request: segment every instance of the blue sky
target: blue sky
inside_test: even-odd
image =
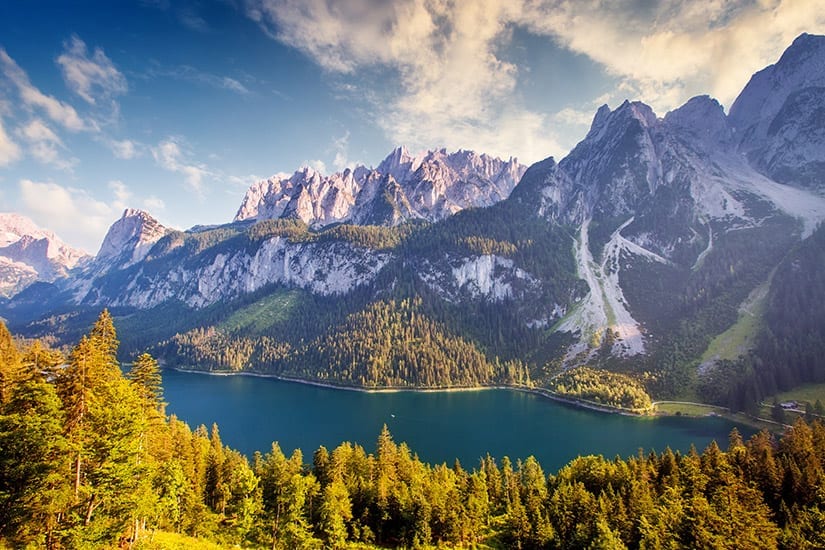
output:
[[[753,72],[774,61],[800,32],[825,33],[825,15],[818,0],[707,1],[647,0],[608,2],[601,0],[162,0],[95,2],[0,2],[0,211],[22,212],[74,245],[95,253],[109,225],[128,207],[147,209],[164,224],[182,228],[231,220],[248,185],[257,179],[311,165],[328,173],[356,163],[375,165],[398,143],[416,150],[439,147],[473,149],[530,163],[550,155],[561,157],[584,135],[596,109],[605,102],[613,108],[626,98],[647,101],[660,116],[697,94],[709,93],[728,107]]]

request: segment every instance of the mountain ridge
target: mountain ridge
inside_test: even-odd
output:
[[[0,296],[10,297],[35,281],[44,281],[51,282],[68,276],[69,271],[88,262],[92,258],[83,251],[72,247],[61,240],[54,232],[40,228],[31,219],[16,213],[0,213]]]
[[[235,216],[234,221],[286,218],[297,218],[317,229],[336,223],[344,223],[393,225],[414,219],[437,221],[468,207],[488,206],[509,196],[526,168],[512,157],[506,161],[485,154],[462,150],[450,154],[444,149],[432,150],[413,155],[405,146],[398,146],[375,169],[360,165],[326,176],[307,165],[290,176],[279,174],[252,184],[246,194]],[[397,216],[376,215],[375,204],[384,195]]]
[[[440,220],[421,219],[420,206],[443,207],[451,188],[441,176],[475,172],[485,182],[515,161],[487,160],[472,152],[436,150],[416,156],[398,147],[375,170],[356,168],[326,177],[309,168],[251,188],[233,223],[183,232],[158,230],[152,243],[113,246],[124,253],[102,273],[88,270],[73,281],[24,291],[3,310],[33,334],[50,324],[41,317],[44,300],[54,309],[118,307],[127,321],[148,327],[147,344],[159,346],[171,364],[183,348],[174,343],[203,340],[186,336],[194,329],[220,335],[231,349],[246,350],[228,363],[217,355],[201,368],[243,368],[289,376],[307,376],[311,347],[342,338],[368,338],[346,324],[368,310],[399,317],[392,308],[408,303],[402,316],[425,317],[446,333],[478,349],[494,365],[520,360],[535,381],[547,381],[561,368],[585,364],[637,376],[657,395],[672,395],[701,376],[692,365],[715,336],[734,324],[739,306],[756,287],[768,283],[774,269],[797,243],[810,237],[825,217],[825,199],[809,181],[776,179],[769,159],[784,136],[800,132],[811,151],[824,143],[810,121],[825,105],[817,87],[793,73],[817,63],[799,54],[797,44],[770,69],[789,80],[779,87],[781,100],[759,147],[752,148],[741,128],[760,128],[764,117],[757,107],[748,119],[743,106],[758,105],[762,87],[746,87],[739,96],[734,121],[715,99],[700,95],[661,117],[644,103],[627,101],[616,108],[600,107],[585,138],[559,163],[550,157],[526,169],[508,197],[483,208],[463,208]],[[368,339],[339,347],[331,368],[350,373]],[[812,155],[795,156],[793,142],[784,159],[796,159],[788,173],[825,179]],[[806,37],[801,44],[815,43],[812,49],[825,63],[825,37]],[[113,242],[126,243],[137,231],[124,229]],[[177,317],[167,328],[156,326],[159,315]],[[426,344],[417,336],[408,351]],[[394,327],[396,338],[414,337]],[[278,304],[266,320],[257,316]]]

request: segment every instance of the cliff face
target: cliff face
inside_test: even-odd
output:
[[[361,166],[326,176],[306,166],[291,176],[280,174],[253,184],[247,192],[235,217],[235,221],[286,218],[299,219],[316,228],[339,222],[362,224],[396,225],[411,219],[438,221],[466,208],[488,206],[506,198],[521,178],[526,168],[512,158],[507,161],[470,151],[447,152],[443,149],[412,155],[405,147],[398,147],[374,169]]]

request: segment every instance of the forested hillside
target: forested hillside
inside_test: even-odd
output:
[[[736,360],[726,361],[710,373],[703,385],[703,394],[710,400],[737,409],[753,408],[764,397],[807,383],[816,383],[825,381],[822,359],[825,355],[825,309],[818,306],[825,303],[825,228],[821,225],[811,236],[791,249],[773,275],[765,303],[764,318],[755,339],[755,346]]]
[[[279,548],[412,547],[432,545],[452,547],[583,548],[822,548],[825,506],[825,426],[800,421],[778,441],[765,431],[744,442],[734,430],[724,452],[714,443],[702,452],[653,454],[627,458],[580,457],[550,476],[532,456],[521,460],[485,457],[476,465],[426,465],[404,444],[395,443],[386,427],[379,435],[374,451],[346,442],[331,450],[319,447],[310,458],[297,449],[288,456],[277,444],[250,459],[222,445],[218,427],[191,429],[177,418],[165,416],[160,372],[152,356],[141,354],[124,377],[116,360],[118,338],[110,315],[106,311],[66,358],[36,342],[19,347],[0,324],[0,546],[46,548],[166,548],[213,544],[222,547]]]

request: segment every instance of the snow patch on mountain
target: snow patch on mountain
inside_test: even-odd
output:
[[[756,195],[770,202],[783,212],[800,220],[803,226],[802,238],[809,236],[815,229],[817,225],[825,219],[825,197],[807,190],[775,182],[754,170],[737,159],[728,158],[719,160],[725,171],[725,179],[719,179],[719,183],[729,191],[737,191]]]

